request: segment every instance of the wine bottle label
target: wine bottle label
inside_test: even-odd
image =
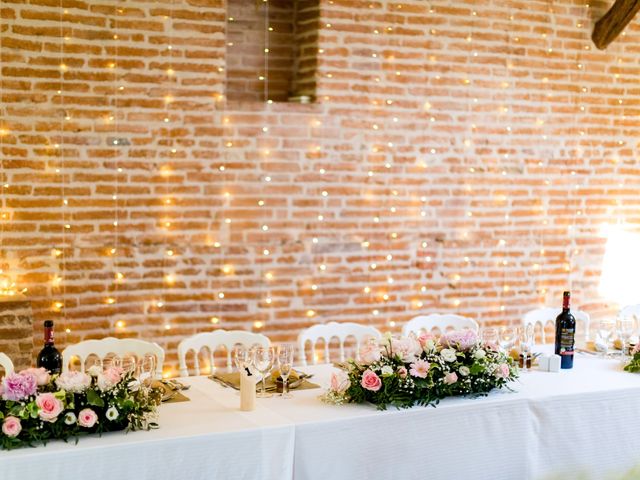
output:
[[[559,355],[574,355],[574,349],[575,329],[571,328],[562,328],[560,334],[560,346]]]
[[[47,344],[52,344],[54,343],[54,339],[53,328],[51,327],[45,327],[44,332],[44,343]]]

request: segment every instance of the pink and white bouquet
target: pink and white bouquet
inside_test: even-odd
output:
[[[511,358],[494,346],[483,344],[474,331],[465,330],[449,332],[439,337],[424,333],[418,336],[396,338],[387,333],[380,341],[370,341],[361,348],[358,361],[350,360],[341,366],[341,370],[333,374],[329,389],[322,397],[324,401],[335,404],[371,402],[381,410],[390,405],[405,409],[414,405],[434,405],[446,397],[460,395],[484,395],[496,388],[502,388],[518,377],[518,370]]]
[[[86,433],[100,433],[109,431],[147,429],[156,427],[155,418],[160,396],[158,391],[141,389],[131,373],[124,373],[121,368],[114,367],[107,369],[93,368],[87,373],[72,371],[52,376],[43,368],[31,368],[5,376],[0,385],[0,449],[10,449],[44,443],[51,439],[66,439]]]

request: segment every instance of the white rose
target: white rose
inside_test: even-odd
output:
[[[447,362],[453,362],[457,359],[456,353],[454,349],[442,349],[440,353],[441,357]]]
[[[485,357],[486,355],[486,354],[485,350],[481,349],[479,349],[475,352],[474,357],[477,359],[481,359]]]
[[[427,353],[433,352],[435,349],[435,343],[433,339],[430,339],[426,341],[424,347],[424,351]]]
[[[464,366],[463,366],[459,368],[459,372],[461,376],[467,376],[470,374],[470,370],[468,367]]]
[[[393,375],[394,372],[392,367],[388,365],[384,365],[381,370],[381,374],[384,376],[388,376]]]
[[[97,377],[102,371],[102,368],[98,365],[92,365],[87,371],[88,374],[93,377]]]
[[[115,406],[111,406],[113,407],[108,408],[105,414],[107,419],[111,421],[113,421],[117,419],[119,415],[119,413]]]

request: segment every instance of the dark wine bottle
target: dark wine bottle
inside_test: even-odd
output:
[[[47,319],[44,323],[44,347],[39,353],[37,359],[37,367],[43,367],[52,374],[60,374],[62,369],[62,356],[55,346],[54,342],[53,321]]]
[[[574,316],[570,313],[570,292],[566,291],[563,294],[563,305],[562,312],[556,317],[555,346],[555,353],[561,356],[561,369],[569,369],[573,368],[575,339],[575,328],[576,324]]]

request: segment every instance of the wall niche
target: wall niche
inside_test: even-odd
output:
[[[241,102],[263,102],[269,100],[276,102],[308,103],[315,100],[318,45],[319,8],[319,0],[270,0],[266,3],[262,0],[227,0],[227,41],[226,58],[227,79],[226,90],[227,100]]]

